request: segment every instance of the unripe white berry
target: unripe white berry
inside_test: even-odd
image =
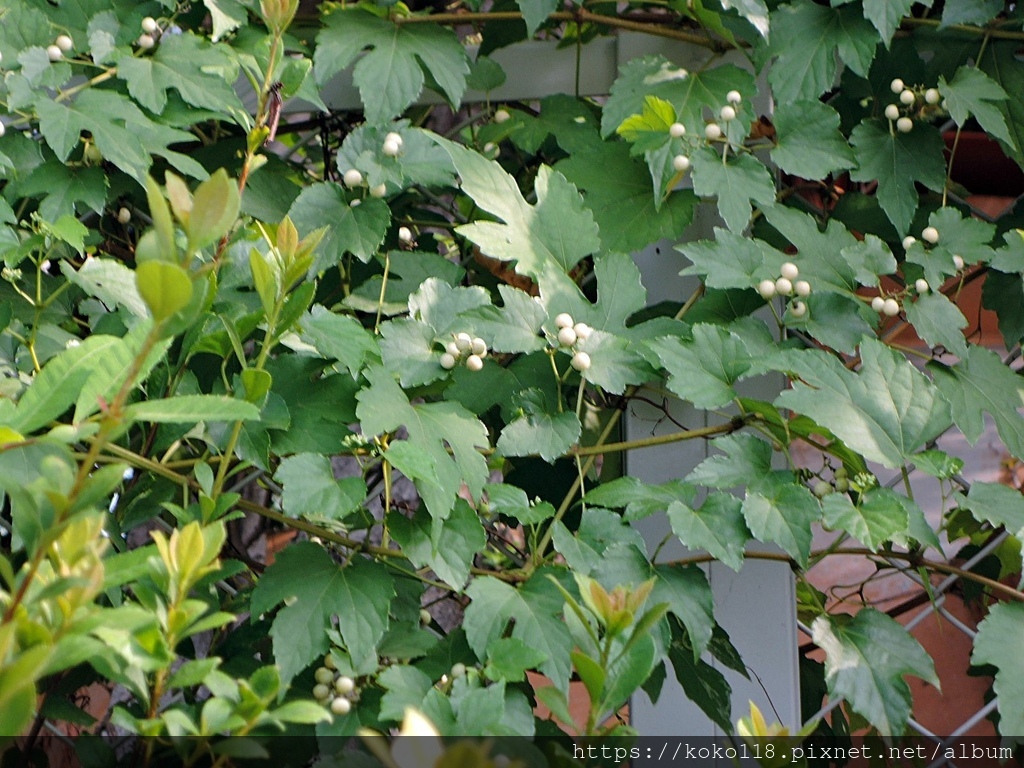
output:
[[[497,110],[494,115],[493,119],[495,123],[500,124],[505,122],[511,118],[510,113],[506,110],[502,108]]]
[[[730,122],[736,118],[736,111],[733,106],[726,105],[721,108],[719,114],[720,119],[725,122]]]
[[[795,301],[790,306],[790,313],[795,317],[799,318],[804,316],[807,311],[807,305],[802,301]]]
[[[473,372],[479,372],[483,367],[483,359],[479,356],[475,354],[470,354],[466,360],[466,368]]]
[[[350,188],[354,188],[363,185],[363,177],[360,171],[356,169],[347,169],[343,175],[343,181],[346,186]]]
[[[131,220],[132,217],[131,212],[127,207],[121,207],[117,214],[117,219],[119,223],[124,224],[128,224]]]
[[[915,281],[915,289],[918,293],[922,294],[927,293],[930,289],[928,282],[924,278],[920,278]]]
[[[890,104],[885,107],[884,114],[887,119],[891,121],[897,120],[900,116],[900,112],[899,107],[895,104]]]
[[[466,673],[466,666],[460,662],[456,662],[452,667],[450,673],[452,678],[458,678],[463,677]]]
[[[571,364],[574,369],[581,372],[588,370],[591,366],[591,359],[588,353],[580,351],[576,353],[571,360]]]
[[[321,701],[326,700],[330,695],[330,690],[327,685],[322,684],[318,684],[314,686],[312,691],[314,698]]]
[[[152,17],[145,17],[140,24],[143,31],[148,34],[153,34],[158,30],[159,26],[156,20]]]
[[[832,486],[827,482],[823,480],[818,480],[813,487],[813,494],[819,498],[822,498],[830,494],[833,490]]]
[[[574,321],[572,317],[567,313],[559,313],[555,318],[554,322],[556,327],[560,329],[573,327]]]
[[[454,368],[456,364],[456,357],[448,352],[442,354],[439,361],[442,368],[446,370],[450,370]]]
[[[742,96],[739,91],[735,90],[731,90],[727,93],[726,98],[727,102],[731,104],[739,104],[742,100]]]
[[[324,684],[328,684],[333,681],[334,675],[332,671],[326,667],[320,667],[314,672],[314,677],[317,683]]]
[[[879,296],[874,296],[871,301],[871,308],[876,312],[881,313],[884,307],[884,301],[883,297]]]
[[[492,142],[486,142],[483,148],[483,154],[487,156],[497,156],[498,148],[496,144]]]
[[[941,99],[939,91],[935,88],[930,88],[925,91],[924,98],[929,105],[937,105]]]
[[[690,159],[685,155],[675,155],[673,159],[673,167],[675,171],[682,173],[686,172],[689,168],[691,164]]]
[[[954,263],[955,268],[959,271],[964,269],[965,263],[962,257],[958,254],[954,254],[952,258]]]
[[[0,122],[0,137],[3,137],[6,131],[5,125],[1,120]]]
[[[909,235],[904,237],[902,241],[902,245],[905,250],[908,250],[913,244],[917,242],[916,238]]]
[[[571,347],[577,342],[577,335],[572,327],[566,327],[560,329],[558,333],[558,341],[561,346],[566,347]]]
[[[152,49],[155,45],[155,40],[153,36],[149,34],[141,34],[137,41],[138,46],[143,49]]]
[[[907,117],[901,117],[896,122],[896,127],[899,132],[905,134],[911,132],[913,129],[913,122],[911,118]]]
[[[375,186],[370,189],[370,195],[375,198],[381,198],[385,197],[387,193],[387,189],[386,184],[382,183],[382,184]]]
[[[63,52],[68,52],[72,50],[74,46],[72,38],[66,34],[62,34],[57,37],[55,41],[56,46]]]
[[[722,128],[716,123],[712,122],[707,124],[705,127],[705,135],[708,140],[718,140],[722,135]]]
[[[446,352],[454,357],[459,357],[462,351],[456,343],[457,342],[451,341],[446,346]]]
[[[848,478],[848,472],[845,466],[841,465],[834,471],[834,475],[836,479],[844,479]]]
[[[757,287],[758,293],[766,300],[772,299],[776,293],[776,286],[775,281],[768,279],[760,281]]]
[[[425,609],[421,609],[419,615],[420,623],[423,625],[428,625],[432,622],[432,617],[429,611]]]
[[[890,84],[890,88],[892,92],[898,94],[902,93],[905,88],[904,80],[897,78],[892,80]]]
[[[339,716],[343,716],[349,714],[352,706],[350,700],[340,697],[336,697],[331,703],[330,709],[332,713]]]
[[[777,293],[787,296],[791,294],[793,289],[792,281],[787,278],[781,277],[775,281],[775,288]]]
[[[469,352],[472,346],[472,337],[467,333],[463,332],[457,334],[455,338],[455,342],[460,352]]]
[[[573,328],[578,340],[585,341],[591,335],[592,329],[589,325],[581,322],[576,324]]]
[[[385,156],[392,157],[396,157],[400,154],[401,148],[399,144],[392,140],[385,140],[382,147],[382,151]]]
[[[889,317],[893,317],[899,314],[900,310],[899,304],[895,299],[890,297],[885,299],[883,304],[882,313]]]
[[[362,200],[358,198],[354,199],[349,202],[349,206],[350,208],[354,208],[358,207],[362,204]]]
[[[793,262],[784,262],[780,268],[780,274],[781,276],[790,280],[795,280],[799,274],[799,269]]]
[[[46,51],[48,58],[51,62],[55,62],[60,61],[63,57],[63,52],[58,46],[54,44],[47,47]]]
[[[336,665],[331,654],[327,654],[323,660],[323,666],[331,670],[336,670]]]
[[[914,93],[910,90],[903,90],[899,95],[899,99],[902,104],[909,106],[913,104],[916,98]]]
[[[398,237],[400,242],[408,244],[412,242],[413,238],[412,232],[409,228],[405,226],[401,226],[398,231]]]
[[[929,226],[924,229],[921,234],[922,239],[931,244],[936,244],[939,240],[939,232],[935,227]]]
[[[335,681],[334,685],[335,691],[339,694],[344,695],[350,693],[354,690],[355,686],[354,680],[348,676],[341,676]]]
[[[487,352],[487,346],[485,342],[482,338],[477,337],[472,340],[471,347],[472,354],[483,357]]]
[[[404,141],[400,133],[394,132],[390,132],[386,134],[384,141],[392,141],[396,143],[401,147],[404,145]]]
[[[685,126],[681,123],[675,122],[669,126],[669,133],[672,138],[679,138],[683,136],[686,132]]]
[[[838,478],[835,481],[835,489],[837,492],[844,493],[848,491],[850,486],[848,479],[836,477]]]

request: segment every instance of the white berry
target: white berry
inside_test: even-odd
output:
[[[732,90],[727,93],[726,98],[727,102],[731,104],[739,104],[742,100],[742,96],[738,90]]]
[[[580,351],[576,353],[571,360],[571,364],[574,369],[581,372],[588,370],[591,366],[591,359],[588,353]]]
[[[908,133],[912,131],[913,127],[913,122],[911,118],[907,117],[901,117],[896,122],[896,128],[901,133]]]
[[[451,667],[450,673],[452,678],[456,678],[463,677],[466,673],[466,667],[462,662],[457,662]]]
[[[757,287],[758,293],[766,300],[772,299],[776,293],[776,286],[775,281],[768,279],[760,281]]]
[[[479,356],[475,354],[470,354],[466,360],[466,368],[471,371],[476,372],[480,371],[483,367],[483,359]]]
[[[916,238],[909,235],[904,237],[902,241],[902,245],[905,250],[908,250],[913,244],[917,242]]]
[[[334,688],[337,693],[343,695],[350,693],[354,690],[355,686],[354,680],[348,676],[341,676],[335,681]]]
[[[477,337],[472,340],[471,347],[472,354],[483,357],[487,352],[487,346],[485,342],[482,338]]]
[[[897,78],[892,80],[890,84],[890,88],[893,93],[900,94],[905,89],[905,85],[902,79]]]
[[[794,291],[797,296],[804,297],[810,295],[811,291],[811,285],[806,280],[799,280],[794,283]]]
[[[446,345],[446,352],[452,356],[456,358],[460,356],[462,351],[456,342],[452,341]]]
[[[314,686],[312,691],[314,698],[321,701],[326,700],[330,694],[330,690],[327,685],[322,684],[318,684]]]
[[[823,498],[831,493],[833,489],[831,485],[827,482],[819,479],[814,485],[813,490],[814,495],[819,498]]]
[[[347,715],[351,710],[351,703],[347,698],[337,697],[331,703],[330,708],[332,713],[339,716]]]
[[[964,269],[965,263],[962,257],[958,254],[954,254],[952,258],[954,263],[955,268],[959,271]]]
[[[51,62],[55,62],[60,61],[63,57],[63,52],[58,46],[54,44],[47,47],[46,51],[48,58]]]
[[[885,298],[882,309],[882,313],[889,317],[893,317],[899,314],[900,308],[899,304],[894,298]]]
[[[383,143],[382,150],[383,154],[389,157],[396,157],[400,154],[401,148],[399,144],[392,140],[385,140]]]
[[[585,341],[591,335],[592,329],[590,326],[584,323],[577,323],[573,328],[578,340]]]
[[[844,493],[848,491],[850,487],[848,479],[836,477],[838,478],[835,481],[835,489],[837,492]]]
[[[323,666],[331,670],[336,670],[336,665],[331,654],[328,653],[323,660]]]
[[[456,357],[450,353],[447,352],[442,354],[439,361],[442,368],[446,370],[450,370],[454,368],[456,364]]]
[[[874,296],[871,301],[871,308],[876,312],[882,313],[884,306],[884,299],[880,296]]]
[[[685,134],[686,130],[683,124],[678,122],[674,122],[669,129],[669,133],[672,138],[680,138]]]
[[[775,288],[777,293],[788,296],[792,293],[793,287],[792,281],[784,277],[780,277],[775,282]]]
[[[72,39],[69,35],[62,34],[56,38],[55,43],[58,48],[63,52],[67,52],[73,50],[74,44]]]
[[[897,120],[900,116],[900,111],[898,105],[894,104],[890,104],[884,109],[884,114],[887,119],[891,121]]]
[[[560,329],[573,327],[574,321],[572,317],[567,313],[559,313],[555,318],[554,322],[556,327]]]
[[[152,49],[155,44],[155,40],[153,36],[149,34],[141,34],[137,41],[139,47],[143,49]]]
[[[356,169],[347,169],[343,175],[343,180],[345,185],[350,188],[354,188],[363,184],[363,177],[360,171]]]
[[[472,337],[467,333],[464,332],[456,334],[455,338],[455,342],[460,352],[469,352],[472,346]]]
[[[804,316],[807,311],[807,305],[802,301],[795,301],[790,306],[790,311],[793,316],[798,318]]]
[[[567,327],[565,328],[561,328],[558,333],[558,341],[561,346],[566,347],[571,347],[577,342],[577,335],[572,327]]]
[[[4,136],[6,129],[4,124],[1,120],[0,123],[0,137]]]
[[[936,244],[939,240],[939,233],[935,227],[929,226],[924,229],[921,234],[922,239],[931,244]]]
[[[314,672],[314,677],[317,683],[326,685],[333,681],[334,677],[333,672],[326,667],[320,667]]]
[[[411,243],[413,239],[412,231],[406,226],[401,226],[398,231],[398,237],[400,242],[405,243]]]
[[[156,20],[152,17],[145,17],[140,24],[143,31],[148,34],[153,34],[158,30],[159,26]]]
[[[393,141],[401,147],[404,145],[404,141],[400,133],[394,132],[389,132],[385,137],[384,142]]]
[[[716,123],[712,122],[707,124],[705,127],[705,136],[710,140],[718,140],[722,135],[722,128]]]
[[[358,198],[354,199],[349,202],[349,206],[350,208],[354,208],[360,206],[362,202],[362,200]]]
[[[938,104],[941,98],[938,90],[934,88],[930,88],[925,91],[924,98],[927,104],[933,105]]]
[[[686,172],[689,168],[691,164],[690,159],[685,155],[675,155],[673,159],[673,167],[675,171],[682,173]]]
[[[124,224],[128,224],[131,220],[132,216],[130,210],[125,207],[121,207],[117,214],[117,219],[119,223]]]
[[[901,103],[908,106],[913,104],[915,100],[915,95],[912,91],[908,90],[903,90],[899,95],[899,99]]]
[[[420,623],[423,625],[428,625],[432,622],[432,617],[429,611],[425,609],[421,609],[419,615]]]
[[[382,184],[375,186],[370,189],[370,196],[377,198],[382,198],[386,196],[387,190],[386,184],[382,183]]]
[[[780,275],[792,281],[796,279],[799,273],[798,267],[793,262],[786,262],[781,265],[780,270]]]
[[[731,106],[727,105],[722,107],[719,113],[720,119],[725,122],[730,122],[736,118],[736,110]]]
[[[924,278],[920,278],[915,281],[915,288],[918,293],[922,294],[927,293],[930,289],[928,282]]]
[[[494,122],[500,124],[505,122],[511,118],[510,114],[507,110],[503,109],[498,109],[494,115]]]

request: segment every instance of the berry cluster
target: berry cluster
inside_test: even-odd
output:
[[[569,313],[560,313],[554,318],[555,325],[558,330],[556,339],[552,341],[552,346],[558,348],[573,349],[574,353],[570,363],[575,370],[582,372],[588,370],[591,366],[591,359],[588,353],[578,350],[577,346],[588,338],[593,330],[590,326],[581,322],[577,324]]]
[[[722,138],[724,132],[720,123],[729,123],[737,118],[737,107],[742,100],[742,96],[738,90],[732,90],[727,93],[726,98],[727,103],[719,110],[718,121],[711,121],[705,125],[704,134],[707,141],[716,141]],[[688,155],[680,153],[675,155],[672,161],[673,169],[678,173],[683,174],[690,168],[691,162]],[[674,122],[669,128],[670,137],[674,139],[682,139],[686,133],[685,126],[679,122]]]
[[[381,151],[385,156],[395,158],[403,152],[404,143],[401,135],[396,132],[389,132],[383,141]],[[342,178],[344,185],[352,190],[367,185],[363,175],[358,169],[351,168],[343,171]],[[387,186],[384,182],[369,189],[370,197],[383,198],[387,193]],[[354,200],[350,203],[350,207],[359,206],[360,200]]]
[[[479,337],[475,338],[464,332],[455,335],[454,340],[446,345],[446,352],[440,356],[440,365],[446,370],[452,370],[464,356],[464,363],[467,369],[474,372],[480,371],[483,367],[483,360],[488,354],[486,342]]]
[[[331,712],[341,717],[350,713],[353,704],[359,700],[359,692],[356,687],[355,682],[351,677],[338,673],[332,658],[329,653],[324,659],[324,665],[318,668],[314,674],[315,684],[312,691],[314,698],[319,702],[329,706]]]
[[[892,296],[877,296],[871,299],[871,306],[873,310],[889,317],[893,317],[899,314],[901,308],[897,299]],[[920,234],[920,240],[929,245],[936,245],[940,239],[940,234],[934,226],[926,226]],[[922,295],[932,291],[932,287],[925,278],[919,278],[914,281],[913,288],[917,294]],[[952,261],[957,272],[963,271],[965,265],[964,259],[958,254],[953,254]],[[908,235],[902,241],[903,248],[908,251],[918,240],[914,236]]]
[[[820,479],[815,482],[812,488],[814,495],[820,499],[834,492],[845,493],[851,489],[848,472],[844,466],[841,465],[833,471],[834,479],[832,484],[826,480]]]
[[[898,103],[891,103],[884,108],[884,116],[891,122],[895,122],[896,130],[902,133],[909,133],[913,128],[913,120],[911,115],[922,113],[927,110],[934,109],[941,101],[940,93],[936,88],[916,89],[908,88],[902,79],[896,78],[891,81],[890,86],[891,91],[897,95]]]
[[[764,279],[757,286],[758,293],[767,301],[771,300],[775,295],[779,295],[788,297],[794,295],[803,298],[809,296],[811,292],[811,285],[805,280],[798,280],[799,269],[793,262],[786,262],[780,266],[780,275],[776,280]],[[806,303],[796,299],[790,304],[789,311],[793,316],[798,318],[804,316],[807,311]]]
[[[64,54],[70,52],[74,47],[74,43],[72,38],[65,34],[61,34],[55,39],[54,43],[47,47],[46,51],[48,59],[52,62],[60,61],[64,56]]]
[[[162,30],[156,19],[146,16],[141,23],[142,33],[137,40],[137,45],[143,49],[150,49],[154,47],[162,32]]]

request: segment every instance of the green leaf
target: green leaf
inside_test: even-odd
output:
[[[465,500],[458,498],[451,513],[445,520],[435,524],[430,515],[422,509],[409,518],[397,512],[388,515],[388,529],[408,559],[418,568],[428,566],[442,580],[458,591],[467,583],[475,555],[483,550],[487,542],[486,534],[476,513]]]
[[[290,701],[268,713],[276,719],[286,723],[313,724],[331,720],[331,715],[323,705],[317,702],[309,701]],[[239,742],[236,738],[235,743]]]
[[[943,155],[944,144],[938,131],[933,127],[917,122],[910,133],[891,132],[884,120],[875,119],[862,122],[851,133],[851,142],[855,151],[858,167],[851,172],[851,178],[856,181],[878,181],[877,199],[900,236],[906,235],[918,205],[918,194],[915,187],[915,181],[935,191],[940,191],[944,188],[946,167]]]
[[[823,344],[836,350],[848,354],[854,354],[857,346],[863,337],[872,333],[874,329],[865,318],[865,314],[872,322],[877,323],[878,315],[871,310],[869,306],[858,300],[834,293],[821,292],[812,294],[804,299],[808,311],[802,318],[794,318],[791,311],[786,314],[785,321],[788,327],[800,329]]]
[[[121,306],[133,315],[142,318],[148,316],[148,310],[136,286],[135,273],[117,259],[94,257],[85,260],[76,272],[70,262],[62,261],[60,265],[62,273],[69,281],[83,290],[86,294],[97,298],[110,308]]]
[[[544,661],[546,657],[544,653],[525,644],[522,640],[512,637],[499,639],[487,647],[487,660],[483,671],[491,680],[503,680],[507,682],[522,682],[526,677],[525,672],[536,667]]]
[[[943,13],[940,28],[946,27],[957,24],[972,25],[982,25],[989,21],[1003,10],[1004,6],[1000,0],[946,0],[943,7]]]
[[[339,480],[335,479],[330,461],[326,456],[310,453],[302,453],[282,460],[273,478],[283,486],[281,501],[284,512],[293,517],[310,516],[341,520],[360,507],[366,495],[366,487],[361,478],[352,477]]]
[[[546,461],[552,463],[566,453],[580,438],[581,426],[576,414],[570,411],[559,413],[546,413],[535,403],[528,403],[524,415],[509,423],[502,431],[496,447],[501,454],[507,456],[526,456],[537,454]]]
[[[160,322],[169,318],[187,306],[192,298],[193,286],[190,275],[181,267],[174,263],[158,261],[147,261],[138,264],[135,271],[136,285],[139,293],[149,309],[155,321]]]
[[[913,463],[918,470],[938,479],[949,479],[963,469],[964,461],[958,457],[952,456],[940,450],[933,449],[920,452],[913,456]]]
[[[952,80],[947,82],[944,76],[939,78],[939,89],[950,115],[959,126],[963,126],[970,116],[974,116],[985,131],[1004,142],[1011,147],[1015,147],[1015,141],[1011,135],[1000,107],[1008,98],[1007,94],[1000,85],[975,66],[964,66],[958,68]]]
[[[464,324],[459,316],[464,312],[490,305],[490,298],[486,290],[479,286],[453,286],[438,278],[427,278],[408,299],[410,317],[428,324],[440,339],[451,341],[455,334],[465,330]]]
[[[373,339],[357,320],[351,317],[333,313],[323,306],[317,305],[312,308],[307,319],[302,322],[303,338],[312,343],[323,357],[338,360],[354,378],[362,368],[367,359],[372,356],[376,348]]]
[[[971,345],[966,357],[953,367],[946,367],[936,363],[929,364],[939,392],[949,404],[954,421],[970,444],[975,444],[985,428],[983,413],[988,412],[994,421],[999,434],[1009,452],[1016,457],[1024,457],[1024,420],[1018,411],[1024,404],[1024,379],[1004,365],[997,354],[983,347]]]
[[[239,399],[218,395],[180,395],[170,398],[158,399],[135,403],[126,408],[126,416],[134,420],[155,423],[168,423],[195,424],[201,421],[226,421],[259,420],[261,411],[253,404]]]
[[[672,502],[667,511],[672,530],[684,545],[693,549],[703,549],[727,566],[737,571],[741,569],[744,557],[744,548],[749,536],[741,509],[741,501],[732,495],[720,492],[711,493],[698,510],[678,501]]]
[[[1024,733],[1024,605],[1017,603],[999,603],[990,607],[988,614],[978,627],[978,633],[974,640],[971,663],[975,665],[988,664],[996,668],[993,690],[998,697],[999,729],[1000,734]]]
[[[916,640],[894,620],[872,608],[864,608],[855,616],[838,615],[817,617],[812,625],[813,641],[826,652],[825,671],[830,696],[843,696],[855,711],[863,716],[884,735],[894,735],[903,733],[911,708],[911,691],[902,676],[912,674],[938,687],[939,683],[932,660]]]
[[[1018,46],[1012,41],[999,42],[993,41],[979,63],[979,68],[987,74],[1008,95],[1005,100],[997,102],[997,108],[1002,115],[1010,133],[1012,141],[1007,143],[1008,154],[1020,163],[1024,160],[1024,92],[1024,78],[1017,59]],[[986,117],[987,124],[993,125],[991,118]]]
[[[821,518],[822,510],[818,502],[806,487],[787,482],[760,485],[756,490],[748,490],[741,509],[748,528],[758,540],[776,543],[800,565],[806,567],[813,537],[812,524]]]
[[[186,227],[190,248],[198,250],[210,245],[228,233],[238,217],[240,201],[237,182],[230,179],[224,169],[220,168],[198,187],[195,193],[192,210],[189,215]]]
[[[597,226],[576,189],[560,174],[543,165],[538,172],[535,184],[537,203],[531,207],[524,199],[514,179],[495,162],[459,145],[437,138],[438,143],[449,153],[461,178],[461,187],[483,210],[499,218],[502,222],[479,221],[460,226],[457,231],[479,246],[485,254],[503,261],[515,261],[515,271],[541,283],[566,284],[566,274],[584,257],[599,250],[601,246]]]
[[[488,576],[475,578],[466,591],[472,602],[465,610],[463,626],[470,646],[479,658],[487,658],[487,649],[503,636],[510,619],[515,622],[510,635],[543,654],[546,658],[538,667],[564,694],[568,689],[572,643],[567,627],[561,619],[564,600],[557,588],[543,572],[538,572],[518,589],[496,578]]]
[[[641,559],[646,548],[643,538],[636,529],[630,527],[620,515],[599,507],[589,506],[582,514],[574,535],[560,520],[553,524],[553,542],[556,550],[565,557],[567,564],[575,571],[588,575],[593,573],[613,559],[609,550],[617,546],[632,550],[623,559],[636,555]],[[638,583],[648,578],[645,572],[623,580]],[[603,580],[609,573],[603,569],[597,576]],[[612,578],[617,579],[620,574],[613,574]],[[620,582],[615,581],[612,588]]]
[[[919,296],[914,302],[905,302],[903,306],[907,319],[914,327],[920,337],[933,347],[941,345],[958,357],[962,359],[968,355],[966,340],[961,330],[968,326],[968,322],[958,307],[940,292],[930,292]]]
[[[555,511],[551,503],[537,501],[532,506],[525,491],[515,486],[502,484],[490,484],[485,487],[490,509],[499,514],[514,518],[518,520],[525,525],[530,525],[542,522],[554,516]]]
[[[730,157],[726,163],[712,148],[700,148],[694,155],[692,176],[694,192],[702,196],[716,196],[719,212],[729,229],[740,235],[749,223],[752,202],[769,207],[775,204],[775,187],[771,176],[763,165],[752,156],[746,154]]]
[[[766,4],[761,0],[720,0],[722,7],[726,10],[734,9],[753,26],[763,37],[767,38],[769,33],[769,13]]]
[[[938,436],[949,424],[949,409],[931,382],[904,357],[878,341],[866,338],[861,345],[862,365],[857,373],[850,371],[834,356],[819,351],[790,352],[785,354],[781,367],[799,376],[801,380],[779,396],[775,404],[804,414],[832,432],[850,448],[890,468],[898,468],[925,443]]]
[[[894,33],[899,26],[904,16],[909,16],[915,0],[864,0],[864,15],[877,30],[884,44],[889,47]]]
[[[675,245],[693,264],[680,272],[682,276],[694,274],[704,276],[707,287],[721,289],[735,288],[750,289],[763,279],[777,279],[782,262],[790,260],[787,256],[760,240],[746,237],[715,227],[715,239]]]
[[[995,232],[994,225],[964,214],[952,207],[943,207],[931,214],[928,221],[940,234],[939,242],[926,248],[924,243],[917,241],[906,250],[907,261],[922,266],[924,277],[935,291],[944,283],[946,278],[957,273],[954,256],[959,254],[965,263],[987,262],[996,255],[990,245]]]
[[[747,485],[755,485],[764,480],[771,471],[772,447],[768,442],[751,434],[735,434],[717,438],[711,442],[711,447],[725,454],[711,456],[703,461],[685,478],[686,482],[699,486],[726,489]]]
[[[779,206],[764,213],[767,221],[798,249],[798,257],[787,259],[799,267],[801,279],[807,280],[815,292],[832,291],[849,295],[857,288],[856,268],[843,257],[847,250],[855,247],[857,242],[853,235],[836,219],[830,219],[824,231],[820,229],[817,221],[813,216],[785,206]],[[840,258],[835,257],[838,250]]]
[[[698,566],[661,564],[654,567],[657,579],[649,599],[652,604],[667,603],[671,612],[682,622],[687,631],[693,651],[693,657],[695,661],[702,655],[711,639],[714,625],[713,608],[713,597],[706,574]]]
[[[340,618],[339,629],[347,650],[357,670],[375,670],[377,666],[376,646],[387,628],[389,607],[395,593],[390,575],[383,565],[357,557],[346,567],[339,566],[323,548],[309,542],[300,542],[285,548],[262,576],[252,594],[251,605],[253,620],[283,602],[287,602],[275,618],[271,630],[275,659],[280,667],[283,685],[287,686],[295,675],[328,650],[327,630],[336,616]]]
[[[55,221],[62,216],[83,212],[87,209],[98,213],[102,212],[106,200],[108,185],[108,178],[99,167],[72,167],[58,161],[51,161],[32,169],[23,180],[12,186],[19,196],[33,197],[38,196],[42,198],[39,207],[39,213],[46,221]]]
[[[432,680],[423,672],[415,667],[401,665],[388,667],[377,677],[377,681],[386,691],[380,702],[380,714],[380,720],[400,722],[404,719],[406,708],[422,709],[424,698],[433,685]]]
[[[532,37],[539,27],[545,22],[549,15],[559,8],[558,0],[515,0],[522,13],[524,21],[526,25],[526,33],[527,37]]]
[[[768,78],[775,98],[781,104],[815,99],[834,86],[840,61],[861,77],[866,77],[879,40],[878,34],[863,17],[859,8],[851,5],[838,8],[830,8],[805,0],[798,0],[774,10],[771,21],[771,38],[767,53],[777,57],[769,72]]]
[[[831,494],[824,499],[822,506],[825,525],[831,529],[845,531],[872,550],[877,551],[884,542],[889,541],[898,534],[906,531],[909,524],[909,517],[907,511],[889,496],[885,495],[871,497],[855,506],[845,494]]]
[[[777,134],[777,143],[771,154],[773,161],[788,173],[808,179],[822,179],[836,171],[849,169],[855,165],[854,154],[839,129],[840,115],[831,107],[816,100],[778,104],[772,116]]]
[[[428,71],[433,80],[454,108],[460,104],[469,71],[469,61],[464,48],[452,31],[435,24],[396,25],[362,9],[353,8],[336,10],[328,15],[318,36],[314,57],[316,77],[319,83],[324,84],[338,72],[348,67],[365,48],[371,48],[355,65],[353,73],[369,123],[380,123],[401,113],[420,95],[424,81],[424,68]]]
[[[622,477],[602,484],[587,493],[587,503],[608,507],[626,509],[625,520],[637,520],[658,512],[665,512],[670,505],[677,502],[687,505],[692,504],[696,496],[696,487],[680,480],[673,480],[660,485],[648,485],[633,477]]]
[[[544,307],[526,292],[507,285],[498,285],[498,291],[504,305],[500,307],[489,304],[462,312],[458,320],[466,325],[466,331],[483,338],[493,352],[514,353],[528,353],[544,349],[546,344],[541,332],[541,327],[548,318]]]
[[[669,657],[672,663],[675,676],[687,697],[692,701],[719,727],[726,733],[732,732],[734,727],[731,721],[732,703],[731,699],[732,689],[722,672],[693,654],[689,648],[680,643],[673,643],[669,651]]]
[[[973,482],[967,496],[958,495],[957,500],[961,508],[968,509],[977,521],[990,523],[994,527],[1005,527],[1010,534],[1018,538],[1024,537],[1024,498],[1018,490],[996,483]]]
[[[210,13],[213,26],[212,40],[216,42],[239,27],[247,24],[247,14],[246,7],[238,0],[202,0]]]
[[[371,197],[364,200],[357,206],[351,206],[349,201],[359,199],[347,194],[340,185],[332,182],[322,182],[306,187],[295,200],[288,213],[302,238],[327,224],[328,230],[320,244],[312,272],[319,273],[343,260],[345,253],[351,253],[366,264],[382,243],[391,219],[389,207],[383,200]]]
[[[365,372],[370,385],[359,392],[357,413],[366,436],[385,433],[403,426],[408,430],[408,440],[413,448],[426,455],[433,463],[433,470],[429,476],[416,479],[416,486],[434,518],[444,519],[450,511],[464,482],[475,499],[479,497],[488,474],[486,461],[477,449],[489,445],[485,427],[459,404],[447,402],[412,405],[389,373],[379,367],[372,367]],[[449,456],[448,447],[453,451]]]
[[[664,337],[647,343],[651,361],[659,363],[669,373],[668,386],[671,391],[700,408],[715,408],[728,404],[737,396],[732,385],[749,371],[752,359],[743,338],[728,329],[715,325],[699,324],[692,327],[692,340],[684,340],[677,337]]]
[[[425,323],[405,318],[383,323],[380,327],[381,338],[380,349],[382,360],[386,369],[390,372],[398,374],[400,383],[404,387],[422,386],[450,375],[440,365],[441,350],[435,347],[436,334],[431,326]]]

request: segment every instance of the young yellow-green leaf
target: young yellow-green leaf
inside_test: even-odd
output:
[[[626,118],[616,129],[616,133],[633,145],[632,154],[638,154],[660,148],[670,141],[670,128],[676,120],[675,110],[669,102],[652,95],[644,97],[642,112]]]
[[[991,606],[985,619],[979,624],[970,663],[977,665],[989,664],[997,668],[993,688],[999,702],[999,733],[1004,734],[1024,733],[1024,605],[1017,603],[1000,603]]]
[[[155,321],[159,322],[165,320],[187,306],[192,298],[193,286],[191,278],[185,270],[175,263],[156,261],[148,261],[137,265],[135,272],[138,291],[148,307]]]
[[[855,711],[864,717],[884,735],[901,735],[910,714],[911,693],[903,675],[912,674],[938,687],[939,683],[932,660],[918,642],[895,620],[872,608],[864,608],[856,616],[838,615],[817,617],[812,625],[813,641],[826,652],[825,673],[830,695],[844,697]]]
[[[268,318],[272,316],[280,288],[276,272],[263,255],[257,249],[252,248],[249,255],[249,265],[253,278],[253,282],[262,305],[264,314]]]
[[[150,211],[160,248],[159,253],[163,260],[173,262],[177,261],[177,251],[174,236],[174,226],[169,206],[158,184],[154,178],[148,174],[145,178],[146,193]]]
[[[744,548],[750,537],[741,509],[741,500],[724,492],[713,492],[699,508],[695,509],[679,501],[672,502],[667,511],[670,524],[674,533],[685,546],[692,549],[704,549],[715,558],[736,571],[741,569],[744,558]]]
[[[186,228],[191,249],[198,250],[212,244],[228,233],[238,217],[240,198],[237,183],[228,177],[225,169],[220,168],[207,180],[202,183],[196,190]]]

